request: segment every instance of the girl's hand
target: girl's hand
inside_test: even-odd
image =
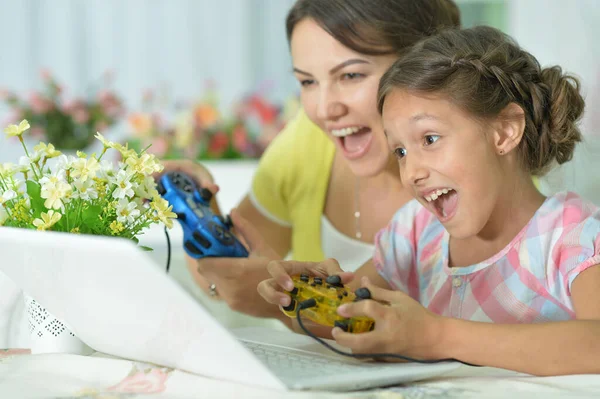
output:
[[[307,273],[313,276],[323,277],[324,278],[331,275],[338,275],[342,278],[342,283],[346,284],[352,280],[353,276],[353,272],[344,272],[340,267],[337,261],[333,259],[328,259],[322,262],[279,261],[272,261],[267,265],[267,270],[271,278],[263,281],[258,285],[257,289],[260,295],[269,303],[287,307],[290,303],[291,298],[286,292],[292,291],[294,287],[291,276]]]
[[[372,332],[354,334],[345,332],[337,327],[332,330],[332,334],[337,343],[351,349],[353,353],[393,353],[421,360],[442,358],[438,349],[443,331],[443,318],[431,312],[403,292],[387,290],[371,284],[368,278],[363,277],[362,286],[368,288],[371,293],[372,300],[364,300],[343,305],[338,308],[338,314],[345,317],[366,316],[375,320],[375,328]],[[394,358],[382,358],[386,361],[402,361]]]

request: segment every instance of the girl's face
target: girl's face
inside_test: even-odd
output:
[[[389,147],[398,159],[401,178],[404,185],[411,188],[416,199],[438,217],[450,234],[457,238],[466,238],[484,234],[493,212],[499,209],[501,197],[506,195],[503,185],[504,175],[492,134],[463,111],[449,102],[440,98],[416,96],[398,89],[392,91],[386,98],[383,111],[383,122]]]
[[[355,174],[361,176],[370,176],[380,173],[389,163],[390,157],[382,127],[381,118],[377,111],[376,98],[379,81],[383,74],[397,56],[368,56],[355,52],[344,46],[336,40],[311,19],[305,19],[295,26],[291,40],[291,50],[294,73],[301,86],[301,98],[302,104],[309,118],[328,134],[347,161]]]

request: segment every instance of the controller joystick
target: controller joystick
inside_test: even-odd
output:
[[[214,214],[209,206],[213,195],[208,189],[199,187],[195,183],[189,176],[180,172],[171,172],[162,176],[157,185],[157,192],[173,206],[173,212],[177,215],[178,221],[182,227],[184,235],[184,249],[189,256],[197,259],[205,257],[248,257],[248,251],[231,232],[232,225],[230,219]]]
[[[367,299],[371,299],[371,294],[368,288],[364,287],[360,287],[362,288],[358,288],[355,292],[356,297],[355,300],[356,301]]]
[[[345,331],[353,333],[357,333],[371,331],[374,327],[374,321],[366,317],[359,317],[347,318],[340,316],[337,312],[337,308],[344,303],[349,303],[359,299],[358,295],[360,291],[361,300],[365,293],[359,288],[356,294],[349,291],[343,285],[339,276],[328,276],[325,280],[325,285],[321,277],[312,277],[307,274],[303,274],[298,276],[293,276],[294,289],[290,292],[291,300],[290,305],[281,309],[288,317],[296,317],[297,308],[308,301],[312,301],[311,306],[303,308],[300,313],[302,317],[322,325],[341,328]],[[369,290],[365,289],[370,297]]]

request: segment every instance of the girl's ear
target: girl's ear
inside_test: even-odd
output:
[[[525,126],[525,117],[523,109],[515,103],[510,103],[503,109],[493,123],[494,129],[494,144],[496,148],[496,152],[501,155],[507,154],[516,148],[519,144],[523,137]]]

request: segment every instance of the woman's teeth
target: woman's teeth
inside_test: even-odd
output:
[[[430,194],[430,196],[425,196],[425,199],[429,202],[433,201],[445,194],[446,194],[454,189],[451,188],[446,188],[442,189],[439,189],[435,192]]]
[[[347,127],[347,128],[331,130],[331,134],[334,136],[339,137],[343,137],[356,133],[362,129],[362,127]]]

